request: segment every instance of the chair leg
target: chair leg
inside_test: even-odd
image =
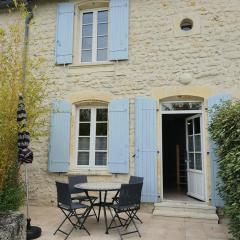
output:
[[[137,215],[133,218],[137,220],[142,224],[143,223],[141,219],[140,219]]]
[[[96,220],[98,220],[98,217],[95,211],[94,207],[92,207],[93,213],[94,216],[95,214]]]
[[[54,233],[54,236],[57,232],[58,231],[62,231],[60,229],[67,219],[71,222],[72,225],[74,225],[70,219],[70,218],[72,214],[70,211],[67,215],[62,209],[60,210],[64,213],[65,217],[64,219]]]
[[[78,217],[78,215],[76,211],[77,210],[74,210],[74,214],[73,214],[77,220],[76,226],[78,226],[80,230],[81,229],[82,229],[86,231],[89,236],[90,236],[90,234],[86,227],[85,228],[84,224],[89,214],[90,210],[90,208],[88,208],[84,211],[85,212],[81,214],[81,217]],[[82,222],[81,220],[82,218]]]
[[[124,234],[124,235],[136,232],[138,233],[139,237],[141,237],[140,233],[138,229],[134,220],[137,212],[139,210],[135,210],[135,211],[128,212],[129,219],[127,223],[126,224],[126,229],[127,229],[131,222],[132,222],[136,230],[136,231],[129,232]]]

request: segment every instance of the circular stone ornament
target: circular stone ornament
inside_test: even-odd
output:
[[[183,74],[179,76],[179,82],[184,85],[188,85],[192,80],[192,75],[189,73],[183,73]]]

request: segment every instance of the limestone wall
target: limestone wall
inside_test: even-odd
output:
[[[186,89],[189,95],[203,96],[206,105],[207,94],[215,93],[226,89],[238,95],[240,83],[240,26],[239,22],[240,16],[240,0],[232,0],[228,1],[222,0],[182,0],[178,1],[164,0],[130,0],[129,25],[129,60],[109,63],[102,65],[84,65],[76,64],[68,66],[55,66],[55,43],[56,9],[56,1],[38,1],[38,5],[34,10],[34,17],[30,32],[30,54],[46,58],[43,68],[49,81],[49,96],[47,100],[50,104],[52,99],[61,98],[69,100],[76,99],[86,92],[91,96],[96,96],[96,92],[101,95],[109,95],[113,98],[130,97],[130,174],[134,174],[134,162],[132,156],[134,152],[134,97],[138,95],[149,96],[154,96],[160,99],[167,96],[184,94]],[[53,204],[56,198],[55,185],[55,180],[66,180],[66,174],[47,174],[48,148],[48,136],[35,141],[32,145],[35,155],[34,162],[29,168],[31,202],[35,204]],[[179,28],[180,20],[185,17],[191,18],[196,28],[192,33],[183,34]],[[102,173],[97,177],[93,171],[88,179],[93,180],[106,180],[111,178],[128,181],[128,175],[114,175]],[[1,12],[0,17],[0,25],[5,25],[10,17]],[[208,179],[210,176],[210,169],[208,164]],[[160,156],[158,160],[160,168]]]

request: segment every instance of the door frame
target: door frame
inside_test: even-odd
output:
[[[160,136],[159,144],[160,154],[160,201],[164,201],[163,184],[163,142],[162,127],[163,123],[162,119],[163,115],[178,114],[200,114],[202,117],[202,130],[201,128],[202,134],[202,144],[203,160],[202,160],[204,179],[205,194],[205,198],[204,202],[208,202],[209,197],[208,199],[207,170],[206,168],[207,164],[206,165],[207,157],[207,153],[205,141],[206,138],[205,127],[206,120],[204,119],[206,118],[204,110],[204,101],[198,100],[200,101],[192,100],[188,100],[165,101],[163,100],[164,101],[159,100],[159,113],[160,111],[159,118],[159,124],[160,122],[159,132],[158,136]],[[162,104],[165,103],[170,103],[173,102],[201,102],[202,106],[202,110],[188,110],[162,111]]]

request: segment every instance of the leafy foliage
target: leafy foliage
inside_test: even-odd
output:
[[[25,77],[25,81],[23,81],[23,65],[24,21],[25,12],[19,11],[19,19],[5,29],[0,29],[0,134],[0,209],[10,210],[14,210],[20,207],[23,197],[22,192],[23,188],[19,174],[19,167],[17,163],[17,159],[18,147],[17,149],[18,127],[16,117],[19,93],[23,93],[27,116],[27,129],[24,130],[30,131],[31,139],[36,138],[46,133],[43,130],[45,123],[43,115],[44,116],[48,110],[43,104],[47,93],[46,90],[47,83],[43,73],[41,73],[40,67],[43,60],[36,57],[30,59],[28,58]],[[6,203],[10,201],[10,205]]]
[[[225,202],[225,212],[230,218],[229,230],[233,237],[233,239],[240,240],[240,101],[227,101],[221,106],[216,106],[214,110],[213,117],[212,121],[210,125],[210,132],[213,140],[216,142],[217,146],[216,152],[218,156],[219,172],[218,171],[219,176],[222,181],[221,185],[219,185],[219,191],[221,196]]]

